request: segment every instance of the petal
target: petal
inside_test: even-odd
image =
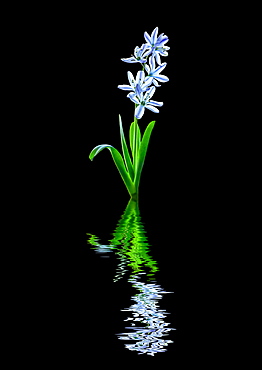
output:
[[[153,83],[156,87],[160,87],[162,85],[157,84],[159,83],[154,79],[153,78]]]
[[[137,72],[136,80],[136,84],[138,84],[142,85],[144,81],[145,77],[145,74],[143,70]]]
[[[165,82],[169,81],[169,78],[167,76],[163,75],[155,75],[154,78],[159,81],[161,82]]]
[[[133,88],[131,86],[127,85],[119,85],[117,86],[119,89],[133,91]]]
[[[163,102],[153,101],[155,100],[150,100],[148,104],[155,106],[163,106]]]
[[[151,35],[151,40],[152,44],[155,44],[157,40],[158,27],[156,27],[153,31]]]
[[[144,37],[148,44],[151,45],[151,40],[149,34],[146,32],[144,32]]]
[[[141,86],[138,84],[137,83],[135,90],[136,95],[141,102],[143,99],[143,94]]]
[[[159,53],[160,54],[163,56],[168,56],[168,52],[163,50],[160,50]]]
[[[137,104],[141,104],[140,103],[136,97],[136,94],[134,93],[130,93],[126,96],[135,103]]]
[[[161,61],[159,53],[155,53],[155,58],[159,66],[160,64],[161,66]]]
[[[158,36],[157,43],[161,42],[161,41],[165,35],[163,34],[165,33],[162,33]]]
[[[143,88],[148,86],[151,85],[152,81],[154,82],[153,79],[153,77],[147,76],[145,79],[143,86],[142,85]]]
[[[139,50],[139,48],[137,45],[134,50],[134,54],[136,58]]]
[[[156,89],[157,88],[153,86],[149,89],[148,94],[148,98],[150,99],[153,95]]]
[[[143,51],[144,53],[147,48],[147,45],[146,44],[142,44],[141,49],[141,56],[143,53]]]
[[[164,63],[162,64],[158,67],[155,69],[154,74],[158,74],[159,73],[166,67],[167,63]]]
[[[129,58],[121,58],[122,61],[129,63],[135,63],[138,61],[133,57]]]
[[[129,71],[127,73],[129,82],[131,86],[135,87],[135,82],[133,74]]]
[[[157,47],[161,47],[162,46],[168,41],[169,41],[168,37],[167,36],[163,36],[165,37],[161,39],[163,40],[157,40],[157,45],[156,43]]]
[[[150,98],[151,98],[154,93],[156,89],[156,88],[155,86],[151,86],[146,93],[144,99],[145,102],[148,102]]]
[[[150,57],[149,58],[149,64],[152,72],[155,68],[155,64],[154,57],[152,56]]]
[[[153,106],[152,106],[148,104],[145,106],[145,107],[150,110],[154,112],[155,113],[159,113],[159,110]]]
[[[149,74],[150,72],[150,67],[146,64],[145,63],[145,68],[147,73]]]
[[[144,54],[143,57],[146,57],[151,54],[152,50],[152,48],[148,49]]]
[[[143,115],[145,110],[144,106],[140,105],[135,109],[135,115],[137,119],[141,119],[141,118]]]

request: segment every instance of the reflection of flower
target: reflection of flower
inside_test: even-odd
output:
[[[146,326],[136,326],[133,322],[131,327],[126,327],[126,329],[130,329],[134,332],[130,332],[117,334],[120,340],[132,340],[137,342],[133,344],[126,344],[125,346],[130,350],[137,351],[141,354],[145,353],[153,356],[157,352],[162,352],[166,351],[166,346],[174,341],[168,340],[161,339],[171,330],[176,330],[165,327],[170,325],[163,320],[166,316],[165,310],[158,309],[157,299],[158,300],[162,298],[162,294],[169,293],[162,290],[159,284],[147,284],[137,281],[138,275],[128,281],[135,283],[132,285],[141,292],[132,298],[136,303],[130,306],[130,308],[121,311],[131,311],[133,316],[128,318],[124,321],[132,321],[146,324]]]

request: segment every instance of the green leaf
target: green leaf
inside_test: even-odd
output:
[[[132,151],[133,161],[134,170],[136,171],[137,163],[137,158],[140,146],[141,140],[141,134],[140,129],[137,123],[137,119],[135,117],[135,121],[131,123],[129,135],[131,151]]]
[[[151,134],[152,131],[155,124],[155,121],[153,121],[149,123],[144,133],[140,146],[138,154],[138,158],[137,171],[136,171],[134,183],[136,188],[138,187],[140,180],[141,174],[145,159],[149,142]]]
[[[122,125],[121,117],[119,114],[120,135],[121,137],[122,150],[126,167],[129,173],[132,180],[134,180],[134,173],[132,164],[129,153],[125,138]]]
[[[135,157],[134,152],[135,145],[134,138],[134,132],[135,122],[132,122],[130,126],[129,134],[130,146],[132,154],[133,160],[134,163],[134,155]]]
[[[113,147],[113,146],[107,144],[103,144],[95,147],[91,152],[88,158],[92,161],[95,156],[101,151],[106,148],[111,152],[112,157],[119,172],[124,182],[127,189],[131,196],[134,192],[135,194],[135,188],[130,176],[125,167],[125,165],[122,157],[118,150]]]

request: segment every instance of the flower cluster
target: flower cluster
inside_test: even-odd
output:
[[[158,102],[151,99],[157,87],[160,86],[158,82],[165,82],[169,81],[168,77],[159,73],[165,68],[167,63],[161,63],[160,55],[163,56],[167,56],[168,54],[169,47],[164,45],[168,41],[168,37],[162,33],[158,37],[158,27],[156,27],[150,37],[147,32],[143,33],[146,41],[147,42],[140,47],[136,46],[132,57],[128,58],[122,58],[121,60],[128,63],[140,63],[142,66],[142,71],[137,72],[136,79],[130,71],[127,72],[128,78],[130,85],[118,85],[119,89],[130,91],[127,96],[131,100],[135,103],[135,116],[138,120],[142,117],[146,108],[156,113],[160,112],[156,107],[162,106],[164,102]],[[145,75],[144,69],[148,73]],[[150,63],[146,64],[148,59]],[[156,63],[157,61],[158,67],[156,67]],[[149,86],[153,84],[156,86]]]

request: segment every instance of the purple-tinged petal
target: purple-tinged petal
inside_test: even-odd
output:
[[[153,101],[155,100],[150,100],[148,104],[150,104],[156,106],[163,106],[163,102]]]
[[[161,41],[157,40],[156,46],[159,47],[165,46],[163,45],[168,41],[169,41],[168,37],[164,37]]]
[[[156,43],[157,39],[158,27],[156,27],[153,31],[151,35],[151,43],[154,45]]]
[[[119,89],[133,91],[133,88],[131,86],[127,85],[119,85],[117,86]]]
[[[135,109],[135,115],[137,119],[141,119],[141,118],[143,115],[145,110],[144,106],[140,105]]]
[[[147,42],[147,43],[151,45],[151,40],[149,34],[146,32],[144,32],[144,37]]]
[[[133,57],[129,58],[121,58],[122,61],[129,63],[137,63],[137,60]]]
[[[148,103],[145,107],[150,110],[154,112],[155,113],[159,113],[159,110],[153,106],[152,106],[149,104]]]
[[[155,75],[154,78],[159,81],[161,82],[165,82],[169,81],[169,78],[167,76],[163,75]]]
[[[165,33],[161,33],[158,37],[157,42],[158,43],[162,40],[165,35],[163,34]]]
[[[126,96],[135,103],[138,104],[140,104],[139,100],[136,98],[136,94],[134,93],[130,93]]]

